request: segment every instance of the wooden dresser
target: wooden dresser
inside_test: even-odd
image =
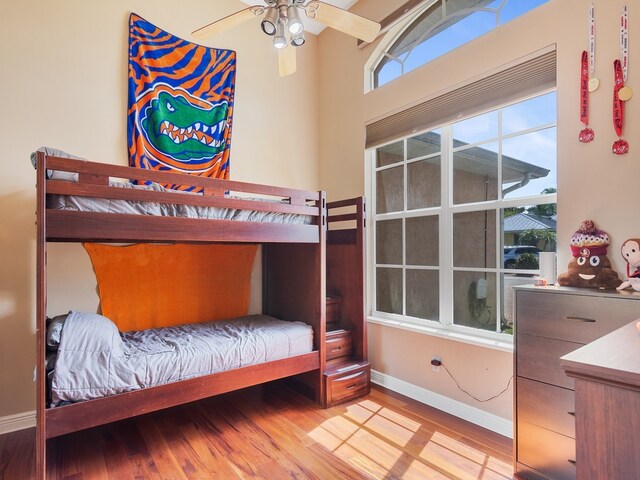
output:
[[[640,316],[640,293],[625,291],[621,292],[565,287],[515,287],[516,302],[515,343],[514,458],[516,474],[522,479],[575,479],[576,475],[574,380],[566,375],[560,364],[561,357],[627,324]]]
[[[635,321],[563,357],[561,362],[568,376],[575,378],[577,469],[577,477],[582,480],[615,479],[637,479],[640,471],[640,457],[637,451],[640,444],[640,335]]]

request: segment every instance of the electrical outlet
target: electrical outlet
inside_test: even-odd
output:
[[[442,363],[442,362],[440,358],[441,357],[435,356],[431,359],[432,370],[435,372],[439,372],[440,370],[440,366]]]

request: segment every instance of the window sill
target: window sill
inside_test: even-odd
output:
[[[493,334],[487,331],[484,336],[470,334],[440,325],[434,322],[433,325],[410,323],[412,322],[379,318],[379,317],[368,316],[368,322],[421,334],[428,335],[477,346],[510,353],[514,351],[513,337],[505,334]]]

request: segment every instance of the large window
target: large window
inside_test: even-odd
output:
[[[374,89],[464,44],[529,11],[546,2],[548,0],[432,0],[425,2],[425,6],[416,13],[415,19],[400,35],[383,54],[373,69]]]
[[[512,322],[512,285],[531,283],[533,274],[538,273],[540,252],[555,251],[556,197],[556,92],[551,91],[504,107],[387,144],[376,149],[372,164],[370,190],[374,199],[373,204],[373,316],[381,319],[400,320],[424,325],[433,322],[469,332],[510,333]]]

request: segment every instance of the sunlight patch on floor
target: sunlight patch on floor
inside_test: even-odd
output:
[[[413,460],[402,475],[398,477],[404,480],[430,480],[435,479],[442,480],[446,480],[451,478],[435,469],[418,460]]]
[[[453,439],[437,431],[431,436],[431,441],[454,452],[460,456],[468,459],[478,464],[483,464],[486,458],[485,454],[468,445]]]
[[[429,464],[433,465],[442,471],[447,473],[453,478],[457,478],[465,480],[469,480],[481,478],[482,465],[474,462],[442,446],[435,442],[429,442],[424,448],[420,454],[420,458]]]
[[[447,436],[439,432],[434,432],[429,442],[420,453],[419,457],[455,478],[474,480],[480,479],[484,480],[505,479],[512,479],[512,466],[506,463],[491,457],[484,453],[468,445]]]
[[[409,443],[414,435],[414,431],[409,430],[379,415],[374,415],[366,424],[367,428],[372,432],[383,438],[387,441],[399,446],[404,447]]]
[[[346,407],[346,411],[328,419],[309,433],[310,438],[348,464],[370,478],[383,479],[391,477],[405,480],[442,479],[452,478],[470,480],[503,480],[512,478],[512,465],[491,457],[469,445],[454,439],[440,432],[429,432],[419,423],[389,408],[383,407],[370,400],[365,400]]]
[[[418,422],[412,420],[388,408],[384,408],[379,411],[379,415],[389,420],[394,422],[403,427],[413,432],[417,432],[422,425]]]
[[[347,412],[343,415],[347,418],[358,424],[364,424],[377,413],[359,404],[355,404],[347,407]]]
[[[510,463],[504,462],[492,457],[488,457],[486,461],[486,468],[490,471],[495,472],[501,476],[496,478],[506,478],[511,479],[513,475],[513,465]],[[488,476],[484,478],[494,478]]]

